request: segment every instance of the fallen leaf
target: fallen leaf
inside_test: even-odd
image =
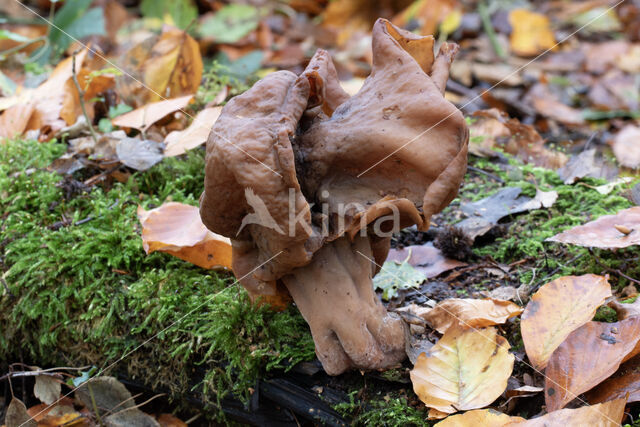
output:
[[[558,196],[556,191],[545,192],[538,190],[535,198],[533,199],[519,195],[522,190],[520,187],[507,187],[502,189],[490,196],[476,202],[468,203],[463,203],[460,208],[468,217],[468,218],[456,224],[455,227],[464,231],[466,235],[473,239],[486,233],[490,230],[504,217],[513,214],[552,206]]]
[[[556,169],[562,166],[567,162],[566,154],[549,149],[544,144],[544,140],[533,126],[525,124],[514,118],[510,118],[507,114],[495,108],[486,110],[475,111],[472,117],[485,120],[494,120],[503,125],[510,132],[510,136],[504,142],[501,146],[506,152],[515,155],[526,163],[532,163],[537,166],[544,167],[550,169]],[[497,125],[494,125],[497,131]]]
[[[390,249],[386,261],[390,261],[401,262],[406,261],[418,271],[422,272],[426,278],[430,278],[435,277],[444,272],[459,267],[466,266],[466,263],[451,259],[445,258],[441,251],[433,246],[432,241],[424,245],[417,245],[407,246],[402,249],[398,249],[394,248]]]
[[[61,389],[61,383],[55,379],[49,376],[42,375],[38,375],[35,379],[34,392],[35,397],[45,404],[49,405],[56,401],[60,397]]]
[[[550,27],[549,19],[544,15],[524,9],[513,9],[509,15],[509,22],[512,28],[512,32],[510,36],[510,45],[513,52],[521,56],[533,56],[541,53],[548,49],[554,49],[556,42],[555,37]]]
[[[25,404],[17,398],[13,397],[9,405],[6,410],[5,417],[4,421],[7,427],[37,427],[37,423],[31,417],[28,413]]]
[[[200,218],[199,211],[197,207],[174,202],[169,202],[153,210],[146,211],[142,207],[138,207],[138,217],[142,225],[143,248],[147,254],[157,251],[167,252],[177,257],[206,269],[219,268],[226,268],[231,269],[231,244],[229,239],[211,232],[205,227]]]
[[[586,247],[609,248],[623,248],[640,244],[640,207],[636,206],[631,208],[620,211],[614,215],[606,215],[583,225],[572,228],[547,239],[549,241],[572,244]],[[627,234],[620,232],[615,225],[625,227],[632,231]]]
[[[456,24],[448,31],[444,28],[448,23],[445,21],[452,19],[451,15],[455,15],[454,13],[458,3],[458,0],[419,0],[412,3],[403,11],[394,18],[392,22],[397,26],[405,27],[411,24],[415,26],[416,33],[426,35],[431,34],[435,34],[438,29],[439,24],[442,24],[441,32],[449,34],[458,26]]]
[[[148,54],[143,66],[144,83],[154,91],[149,91],[148,101],[157,101],[164,98],[174,98],[189,94],[195,93],[200,85],[203,71],[202,59],[198,44],[194,39],[185,32],[172,27],[165,26],[160,37]]]
[[[158,415],[157,420],[161,427],[187,427],[187,424],[178,418],[172,415],[173,414],[165,413]]]
[[[201,22],[198,32],[203,37],[212,37],[216,43],[235,43],[256,29],[260,19],[260,10],[254,6],[247,4],[234,4],[232,3],[224,6],[214,14],[206,17]]]
[[[587,274],[580,276],[564,276],[544,285],[532,296],[521,317],[521,332],[527,355],[534,368],[541,369],[546,366],[553,352],[566,338],[572,332],[592,319],[597,309],[611,294],[611,288],[606,278],[598,275]]]
[[[635,180],[631,177],[620,177],[614,181],[609,183],[598,186],[592,186],[585,183],[580,183],[580,185],[596,190],[599,194],[605,195],[609,194],[618,186],[622,184],[627,184]]]
[[[405,289],[416,288],[426,279],[422,272],[417,270],[408,263],[405,258],[404,262],[386,261],[380,271],[373,279],[373,285],[376,290],[382,290],[382,298],[387,301],[397,296],[400,289]]]
[[[624,411],[627,398],[623,398],[591,406],[586,406],[574,409],[564,409],[552,412],[543,416],[529,420],[510,424],[510,426],[517,427],[538,427],[561,426],[619,427],[624,417]]]
[[[524,310],[513,302],[491,299],[466,299],[452,298],[440,302],[432,309],[421,316],[429,323],[431,327],[444,334],[450,327],[459,327],[463,329],[472,328],[481,328],[487,326],[502,324],[510,318],[520,315]]]
[[[580,110],[570,107],[559,100],[549,91],[547,85],[537,84],[529,92],[533,106],[538,113],[543,116],[551,119],[568,126],[577,126],[585,124],[585,121]]]
[[[586,393],[585,396],[590,404],[606,402],[612,400],[626,397],[628,392],[628,398],[627,403],[636,402],[640,401],[640,357],[635,357],[621,365],[617,372],[599,385]]]
[[[221,113],[222,107],[210,107],[199,112],[189,127],[182,131],[174,131],[168,134],[164,141],[166,145],[164,153],[165,157],[170,157],[180,155],[206,142],[210,132],[215,122]]]
[[[464,330],[456,328],[449,329],[427,354],[420,354],[410,375],[415,393],[429,407],[445,413],[453,413],[459,410],[467,410],[481,408],[490,404],[501,395],[506,388],[508,379],[513,369],[514,356],[507,351],[510,347],[506,339],[498,335],[495,328],[490,327],[481,330],[473,329]]]
[[[159,162],[163,159],[162,148],[162,144],[151,140],[143,140],[136,138],[125,137],[117,142],[116,147],[116,153],[118,158],[123,164],[136,170],[143,171],[148,169]]]
[[[634,169],[640,168],[640,127],[632,125],[626,125],[615,137],[613,143],[613,151],[619,163],[623,166]]]
[[[608,303],[608,306],[616,311],[618,320],[623,320],[628,318],[634,316],[640,315],[640,298],[636,298],[635,302],[629,303],[623,303],[613,300]]]
[[[478,409],[476,410],[468,411],[462,414],[453,415],[438,423],[433,427],[474,427],[483,426],[500,427],[510,425],[510,423],[526,420],[523,418],[514,416],[510,416],[491,409]]]
[[[592,388],[613,374],[624,360],[635,348],[640,338],[640,317],[633,317],[623,321],[614,323],[589,322],[571,333],[559,347],[553,352],[545,370],[545,402],[549,412],[560,409],[584,392]]]
[[[137,109],[121,115],[112,120],[112,124],[118,126],[126,128],[132,128],[144,131],[157,121],[170,114],[185,109],[193,97],[193,95],[187,95],[177,98],[164,100],[150,103]]]
[[[595,158],[596,152],[596,148],[582,151],[579,155],[570,158],[568,162],[561,168],[556,171],[565,184],[574,184],[578,179],[586,177],[601,178],[606,178],[607,172],[604,164]]]
[[[45,140],[52,136],[56,131],[74,123],[77,119],[66,112],[79,110],[77,91],[71,79],[72,73],[73,57],[69,57],[60,62],[47,80],[35,89],[25,90],[19,97],[13,97],[14,101],[4,112],[0,118],[0,123],[9,127],[0,131],[0,136],[12,137],[30,130],[40,130],[41,134],[40,139]],[[76,69],[80,70],[87,53],[87,48],[76,55]]]

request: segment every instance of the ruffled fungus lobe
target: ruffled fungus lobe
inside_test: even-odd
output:
[[[458,46],[444,43],[434,60],[432,37],[417,37],[379,18],[373,29],[373,70],[360,91],[352,98],[341,89],[334,66],[327,52],[319,50],[300,77],[286,70],[270,74],[225,106],[207,141],[205,190],[201,196],[200,213],[206,227],[233,240],[233,270],[252,297],[273,297],[285,286],[311,328],[318,356],[328,374],[338,374],[350,368],[381,369],[398,364],[404,357],[404,337],[402,321],[386,311],[373,290],[372,279],[388,254],[391,232],[413,224],[427,230],[431,216],[444,208],[456,195],[466,169],[468,130],[462,115],[443,95],[449,69]]]

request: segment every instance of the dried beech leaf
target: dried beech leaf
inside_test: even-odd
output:
[[[620,427],[624,414],[624,410],[627,399],[623,398],[591,406],[586,406],[575,409],[564,409],[552,412],[543,416],[529,420],[520,422],[516,422],[510,425],[516,427],[538,427],[561,426],[578,426],[601,427]]]
[[[170,114],[185,108],[193,97],[193,95],[187,95],[178,98],[149,103],[149,104],[119,116],[112,120],[113,125],[129,128],[133,128],[141,130],[145,130],[164,117]]]
[[[25,404],[17,398],[13,397],[11,401],[6,410],[5,417],[4,421],[7,427],[37,427],[37,422],[33,420],[27,411]]]
[[[164,153],[165,157],[170,157],[180,155],[206,142],[212,127],[222,111],[222,107],[210,107],[199,112],[189,127],[182,131],[174,131],[168,134],[165,139],[166,146]]]
[[[164,413],[157,416],[157,420],[161,427],[187,427],[187,424],[183,421],[171,414]]]
[[[631,208],[620,211],[614,215],[606,215],[583,225],[572,228],[547,239],[547,241],[551,241],[571,244],[588,247],[607,248],[623,248],[640,244],[640,206],[636,206]],[[632,231],[627,234],[621,232],[616,226],[622,226]]]
[[[545,371],[545,399],[548,412],[563,408],[566,404],[582,393],[592,388],[610,376],[616,371],[627,355],[633,351],[640,339],[640,317],[634,317],[615,323],[589,322],[571,333],[561,345],[552,354]]]
[[[528,358],[536,369],[544,368],[555,349],[562,343],[569,334],[592,319],[598,307],[604,303],[605,299],[611,296],[611,288],[606,278],[598,275],[588,274],[580,276],[569,276],[561,277],[541,287],[533,296],[527,305],[522,315],[521,326],[521,332]]]
[[[551,169],[556,169],[563,166],[567,161],[567,157],[564,153],[546,148],[544,140],[533,126],[522,123],[515,118],[511,118],[505,113],[495,108],[485,110],[481,110],[474,112],[473,117],[483,120],[496,121],[503,125],[508,131],[508,138],[506,144],[502,148],[509,153],[515,155],[526,163],[532,163],[539,166]],[[492,137],[497,138],[503,136],[504,131],[494,123]],[[483,144],[485,152],[488,147],[489,149],[490,143]]]
[[[476,410],[468,411],[462,414],[450,416],[444,420],[434,425],[434,427],[476,427],[481,426],[502,427],[514,422],[525,421],[525,419],[520,417],[507,415],[491,409],[480,409]]]
[[[544,15],[524,9],[513,9],[509,15],[509,22],[512,28],[512,32],[510,38],[510,44],[512,51],[518,55],[525,56],[534,56],[548,49],[553,49],[556,43],[555,37],[551,29],[549,19]]]
[[[42,402],[48,405],[56,401],[60,397],[61,389],[61,383],[50,376],[40,375],[36,376],[34,388],[34,395]]]
[[[12,137],[28,130],[41,130],[40,139],[45,140],[64,127],[72,124],[77,120],[77,115],[66,113],[70,111],[79,111],[80,107],[78,101],[77,91],[71,79],[72,73],[73,57],[68,57],[58,64],[48,79],[34,90],[26,90],[19,96],[14,98],[15,102],[0,117],[0,136]],[[75,56],[76,69],[80,69],[88,50],[84,49]]]
[[[640,127],[632,125],[626,125],[615,137],[613,143],[613,151],[620,164],[626,167],[635,169],[640,167],[640,144],[637,143],[640,141]]]
[[[624,398],[629,392],[628,403],[640,401],[640,357],[634,357],[634,358],[622,364],[616,373],[593,389],[586,393],[587,400],[592,404],[604,402],[620,398]]]
[[[616,311],[618,320],[623,320],[632,316],[640,315],[640,298],[638,298],[632,303],[622,303],[615,300],[609,302],[608,306]]]
[[[231,244],[229,239],[209,231],[202,223],[197,207],[179,203],[171,202],[152,210],[146,211],[142,207],[138,207],[138,217],[143,227],[142,231],[143,247],[148,254],[157,251],[167,252],[177,257],[206,269],[225,267],[231,269]]]
[[[487,326],[502,324],[508,319],[520,315],[524,310],[513,302],[494,299],[467,299],[451,298],[443,301],[439,303],[431,310],[422,316],[431,326],[439,332],[444,334],[451,326],[459,326],[464,329],[471,328],[481,328]]]
[[[185,32],[172,27],[165,27],[162,34],[149,53],[149,58],[143,63],[144,83],[154,91],[149,93],[149,101],[157,101],[163,98],[173,98],[187,94],[196,92],[200,84],[203,70],[203,63],[198,43]]]
[[[507,351],[510,347],[506,339],[498,335],[495,328],[490,327],[481,330],[475,329],[464,330],[456,328],[449,329],[428,354],[421,354],[410,374],[414,389],[419,398],[429,407],[445,413],[453,413],[457,411],[481,408],[490,404],[506,389],[508,379],[513,369],[514,356]]]

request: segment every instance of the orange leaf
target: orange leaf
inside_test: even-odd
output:
[[[431,310],[422,316],[430,325],[440,333],[445,333],[451,326],[459,326],[464,329],[471,328],[477,328],[494,325],[502,324],[508,319],[517,316],[524,310],[513,302],[494,299],[464,299],[452,298],[440,302]]]
[[[525,56],[534,56],[548,49],[553,49],[556,43],[555,37],[550,28],[550,23],[548,18],[541,14],[529,11],[525,9],[513,9],[509,15],[509,22],[512,28],[510,39],[511,50],[518,55]]]
[[[490,404],[501,395],[506,388],[508,379],[513,369],[514,356],[507,351],[510,347],[506,339],[498,335],[495,328],[490,327],[481,330],[475,329],[464,330],[451,327],[431,349],[428,354],[424,353],[420,354],[410,375],[415,393],[429,407],[445,413],[453,413],[457,411],[480,408]]]
[[[142,107],[119,116],[112,120],[113,125],[128,128],[132,128],[141,130],[145,130],[164,117],[179,110],[184,109],[189,103],[194,95],[187,95],[177,98],[150,103]]]
[[[229,239],[211,232],[205,227],[200,218],[199,211],[197,207],[179,203],[171,202],[149,211],[145,211],[142,207],[138,207],[138,217],[143,227],[142,231],[143,247],[148,254],[157,251],[167,252],[177,257],[206,269],[217,268],[231,268],[231,243]]]
[[[581,276],[569,276],[561,277],[541,287],[530,300],[522,315],[521,332],[528,358],[536,369],[544,368],[555,349],[561,344],[570,333],[592,319],[598,307],[604,303],[605,299],[611,296],[611,288],[606,278],[598,275],[588,274]]]
[[[161,427],[187,427],[187,424],[178,418],[172,415],[173,414],[165,413],[158,415],[157,420]]]
[[[614,215],[607,215],[585,224],[568,230],[547,239],[547,241],[551,241],[571,244],[588,247],[609,248],[623,248],[634,245],[640,244],[640,206],[636,206],[620,211]],[[625,231],[630,230],[630,233],[622,233],[621,229]]]
[[[621,303],[615,300],[609,302],[608,306],[616,311],[619,320],[623,320],[632,316],[640,315],[640,298],[638,298],[632,303]]]
[[[484,426],[499,427],[508,425],[511,423],[519,421],[525,421],[525,419],[501,413],[492,409],[480,409],[466,412],[461,414],[450,416],[444,420],[436,424],[434,427],[473,427]]]
[[[545,372],[545,399],[548,411],[553,411],[562,408],[580,394],[592,388],[613,374],[624,360],[634,349],[640,339],[640,317],[633,317],[620,322],[613,323],[589,322],[571,333],[567,338],[554,352],[550,359]]]
[[[509,426],[520,427],[538,427],[561,426],[617,427],[619,427],[624,416],[624,410],[627,398],[623,398],[591,406],[586,406],[575,409],[566,409],[558,410],[537,418],[525,421],[509,424]]]
[[[176,131],[172,132],[166,136],[165,141],[166,145],[164,153],[165,157],[177,156],[206,142],[213,125],[221,113],[222,107],[211,107],[200,111],[188,128],[182,131]]]
[[[636,357],[623,364],[614,375],[603,382],[585,394],[587,399],[591,404],[604,402],[619,398],[624,398],[629,392],[628,403],[640,401],[640,357]]]

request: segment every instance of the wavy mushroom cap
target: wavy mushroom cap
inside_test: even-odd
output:
[[[204,224],[213,231],[234,239],[234,271],[238,277],[249,274],[242,282],[251,289],[274,288],[276,280],[298,267],[308,264],[316,251],[328,240],[334,240],[345,233],[352,235],[381,216],[399,210],[401,227],[416,224],[426,230],[431,216],[445,207],[456,195],[466,169],[468,130],[462,114],[443,95],[449,66],[456,51],[453,45],[444,44],[434,61],[433,38],[415,36],[379,18],[373,29],[373,70],[360,91],[351,98],[342,90],[333,64],[327,52],[319,49],[300,78],[286,71],[272,73],[226,104],[207,141],[205,189],[201,197],[200,213]],[[324,217],[319,207],[324,203],[328,208],[330,226],[328,235],[319,235]],[[344,224],[336,220],[339,215],[346,216]],[[250,269],[262,265],[255,273]],[[382,247],[377,254],[387,253]]]

